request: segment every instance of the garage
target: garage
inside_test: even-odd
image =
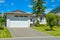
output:
[[[24,13],[24,14],[20,12],[9,12],[11,13],[6,13],[7,17],[6,18],[6,26],[9,28],[26,28],[30,27],[30,14],[28,14]]]
[[[9,15],[7,18],[7,27],[14,28],[21,28],[30,27],[30,21],[28,16],[15,16]],[[9,18],[9,16],[10,16],[10,17]]]

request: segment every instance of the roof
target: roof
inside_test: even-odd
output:
[[[31,14],[18,10],[16,10],[11,12],[7,12],[4,14],[9,15],[7,14],[19,15],[31,15]]]
[[[11,12],[7,12],[4,14],[9,15],[26,15],[34,17],[41,16],[46,16],[46,14],[37,14],[33,15],[35,14],[30,14],[22,11],[20,10],[16,10]]]
[[[20,12],[25,13],[25,12],[20,10],[16,10],[11,12]]]
[[[60,16],[60,13],[56,14],[56,15]]]

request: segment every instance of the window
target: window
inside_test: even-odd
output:
[[[18,17],[16,14],[15,17]]]
[[[34,20],[30,19],[31,22]]]
[[[27,16],[21,16],[15,15],[15,17],[29,17]]]
[[[23,17],[27,17],[29,16],[25,16]]]
[[[14,15],[16,16],[14,17],[24,17],[22,16]]]
[[[18,17],[22,17],[24,16],[20,16]]]
[[[45,18],[44,17],[40,17],[40,22],[43,22],[41,21]]]

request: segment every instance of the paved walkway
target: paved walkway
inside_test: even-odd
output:
[[[34,37],[45,36],[51,36],[49,35],[44,33],[34,30],[31,28],[9,28],[10,34],[11,32],[12,37]]]

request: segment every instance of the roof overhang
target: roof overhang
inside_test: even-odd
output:
[[[7,15],[23,15],[28,16],[32,16],[32,14],[25,13],[15,12],[8,12],[4,14]]]

